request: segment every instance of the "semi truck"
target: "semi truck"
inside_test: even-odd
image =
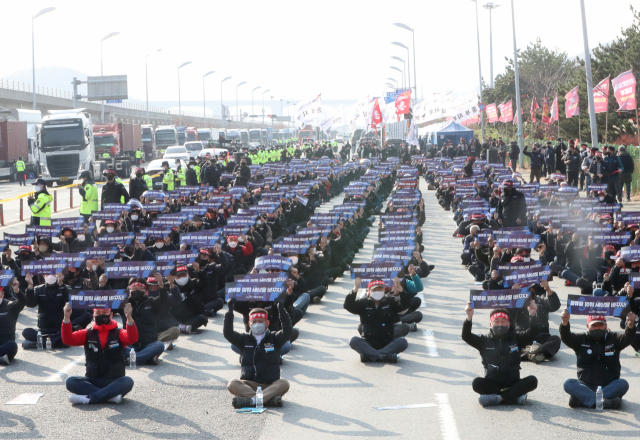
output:
[[[199,139],[198,131],[196,127],[187,127],[187,141],[197,141],[202,139]]]
[[[263,143],[261,139],[261,130],[259,129],[252,129],[250,130],[249,131],[249,146],[253,147],[257,147]]]
[[[7,179],[13,182],[17,180],[18,173],[15,165],[17,160],[22,157],[26,167],[25,171],[27,175],[31,173],[34,177],[38,177],[33,163],[28,163],[28,155],[29,139],[27,135],[27,122],[10,121],[0,122],[0,179]]]
[[[96,158],[96,162],[105,162],[104,169],[101,166],[97,176],[102,177],[102,171],[107,168],[115,169],[119,176],[125,178],[130,176],[131,172],[131,167],[134,162],[136,151],[142,148],[141,126],[125,123],[112,123],[114,124],[96,125],[93,126],[94,145]],[[109,157],[105,157],[107,152]]]
[[[158,126],[155,131],[156,145],[156,149],[162,154],[167,147],[172,146],[178,146],[178,132],[175,126],[171,125],[167,126]]]
[[[187,127],[185,126],[179,126],[178,128],[177,126],[178,136],[178,145],[183,146],[186,141],[187,143]]]
[[[146,161],[150,161],[157,158],[155,157],[157,156],[156,152],[155,133],[152,125],[142,125],[141,128],[142,145],[143,147]]]
[[[201,129],[197,129],[197,139],[202,141],[206,144],[208,143],[210,139],[214,139],[213,138],[212,130],[208,128],[199,128]],[[217,141],[217,137],[213,140]]]

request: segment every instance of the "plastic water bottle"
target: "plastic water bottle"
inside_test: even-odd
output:
[[[258,409],[262,409],[263,407],[263,393],[261,387],[258,387],[257,391],[256,392],[256,408]]]
[[[43,343],[43,339],[41,331],[38,331],[37,338],[37,349],[39,350],[43,350],[44,348]]]
[[[603,391],[601,386],[598,386],[598,388],[596,392],[596,410],[603,410],[603,405],[604,401],[603,396]]]
[[[134,349],[132,349],[131,348],[129,357],[130,363],[130,369],[136,369],[136,353]]]
[[[46,340],[46,350],[50,350],[52,349],[52,345],[51,340],[52,339],[48,338]]]

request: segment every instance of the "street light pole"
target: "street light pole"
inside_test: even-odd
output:
[[[210,71],[203,75],[203,128],[206,128],[206,105],[205,86],[205,82],[204,78],[216,72],[214,71]]]
[[[482,7],[489,10],[490,24],[490,72],[491,78],[490,83],[492,89],[494,86],[493,63],[492,42],[492,10],[501,6],[492,2],[489,2]]]
[[[32,63],[33,85],[33,110],[37,110],[36,101],[36,92],[35,69],[35,54],[34,31],[34,20],[38,17],[52,11],[56,9],[55,7],[50,7],[43,9],[33,16],[32,17]]]
[[[479,98],[481,103],[483,102],[482,93],[482,89],[483,85],[482,83],[481,60],[480,46],[479,35],[478,10],[478,0],[471,0],[475,2],[476,16],[476,23],[477,37],[478,59],[479,85]],[[484,112],[480,111],[481,127],[481,141],[484,142],[485,131],[484,120]]]
[[[182,125],[181,102],[180,79],[180,69],[183,67],[192,63],[192,61],[187,61],[179,66],[178,68],[178,72],[179,92],[179,123],[181,127]]]
[[[402,69],[401,69],[395,66],[390,66],[390,68],[397,71],[401,73],[402,82],[402,86],[404,90],[405,84],[404,72],[404,68]],[[402,60],[398,58],[396,57],[394,57],[400,60]],[[403,61],[404,64],[404,60],[401,61]],[[393,56],[392,58],[394,58]]]
[[[251,106],[252,111],[251,116],[252,114],[251,122],[252,129],[254,126],[254,114],[255,116],[254,109],[254,91],[259,89],[262,87],[260,86],[257,87],[253,89],[252,90],[252,108]]]
[[[271,91],[269,89],[262,92],[262,114],[263,118],[262,125],[264,125],[264,117],[265,113],[264,106],[264,94]]]
[[[414,86],[415,98],[417,101],[417,80],[416,67],[415,46],[415,34],[414,29],[404,24],[400,23],[394,23],[394,25],[410,31],[412,32],[412,43],[414,62]]]
[[[585,65],[587,88],[589,110],[592,144],[593,148],[598,146],[598,139],[596,119],[595,109],[593,95],[593,89],[592,74],[590,58],[590,52],[588,40],[586,17],[584,2],[584,0],[580,0],[581,13],[582,17],[582,24],[583,30]]]
[[[103,41],[120,34],[119,30],[118,32],[113,32],[107,35],[101,39],[101,76],[103,76]],[[104,124],[104,100],[102,100],[101,103],[101,123]]]
[[[145,77],[146,99],[146,120],[147,124],[150,124],[149,111],[148,87],[148,57],[154,53],[151,53],[152,54],[149,54],[145,55]],[[161,51],[163,49],[158,49],[155,53],[157,53]]]
[[[518,119],[518,143],[520,150],[519,163],[521,167],[524,165],[523,142],[522,124],[521,103],[519,81],[519,76],[518,59],[516,39],[515,26],[515,15],[514,11],[513,0],[511,0],[512,20],[513,39],[514,51],[514,59],[515,81],[515,88],[517,108],[516,111]]]
[[[392,42],[392,44],[406,49],[407,51],[407,67],[408,83],[408,87],[411,91],[410,69],[410,55],[408,46],[404,45],[403,43],[397,42]],[[415,65],[415,61],[414,59],[414,63]]]
[[[223,127],[226,128],[226,118],[224,106],[223,101],[223,88],[222,84],[226,81],[232,78],[230,75],[229,77],[227,77],[221,81],[221,116],[223,123]]]
[[[246,84],[246,81],[243,81],[236,86],[236,104],[237,120],[238,124],[240,121],[240,117],[238,101],[238,87],[242,85]]]

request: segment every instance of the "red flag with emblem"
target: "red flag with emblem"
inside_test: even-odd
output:
[[[396,113],[398,116],[398,121],[400,121],[400,115],[407,114],[410,112],[410,105],[411,91],[409,90],[397,96],[395,101]]]
[[[543,100],[542,121],[542,123],[546,124],[550,124],[550,110],[547,98],[545,97]]]
[[[377,98],[372,109],[371,122],[371,128],[374,128],[377,135],[377,125],[381,123],[382,121],[382,114],[380,108],[379,101]]]
[[[539,109],[539,106],[535,97],[534,96],[531,106],[531,112],[530,110],[531,118],[531,122],[535,123],[536,121],[537,123],[536,116],[536,109]]]

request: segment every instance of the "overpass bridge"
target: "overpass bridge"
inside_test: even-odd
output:
[[[33,95],[31,84],[0,79],[0,107],[23,109],[32,109]],[[105,104],[104,108],[105,114],[105,123],[112,123],[123,122],[135,124],[146,124],[146,104],[124,102],[120,104]],[[37,109],[41,111],[43,116],[50,110],[74,109],[73,92],[37,86],[36,93],[36,99]],[[149,120],[151,125],[179,125],[179,115],[167,109],[149,105]],[[219,119],[207,118],[207,125],[214,128],[265,128],[272,125],[262,125],[257,123],[253,125],[249,122],[223,121]],[[101,105],[99,101],[87,101],[82,99],[78,101],[78,108],[86,108],[91,115],[94,124],[100,124],[101,118]],[[188,112],[182,112],[182,125],[201,127],[203,120],[203,114]]]

